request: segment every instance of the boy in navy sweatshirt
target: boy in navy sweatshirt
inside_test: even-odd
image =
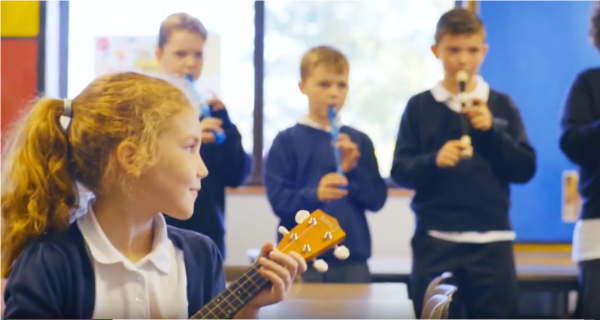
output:
[[[300,91],[308,98],[309,114],[293,126],[280,132],[276,136],[265,160],[265,170],[264,181],[268,198],[274,212],[280,219],[280,225],[288,229],[292,228],[296,225],[295,214],[300,210],[312,211],[320,209],[336,218],[348,236],[343,244],[351,251],[349,258],[341,261],[335,258],[331,251],[320,257],[329,265],[328,272],[320,273],[311,267],[303,277],[304,282],[353,283],[367,283],[371,281],[370,273],[367,262],[371,255],[371,238],[365,211],[377,212],[382,208],[387,198],[387,187],[380,174],[372,143],[369,137],[359,130],[339,124],[340,136],[338,145],[341,151],[343,175],[336,173],[336,163],[330,133],[330,126],[328,116],[328,107],[333,104],[338,111],[343,107],[348,90],[349,63],[344,55],[333,47],[322,46],[311,49],[303,56],[300,69],[301,73]]]
[[[561,124],[560,148],[567,157],[579,167],[579,184],[578,188],[583,200],[582,211],[574,229],[572,259],[579,264],[579,296],[576,312],[576,318],[595,319],[600,319],[600,238],[597,233],[600,228],[600,68],[593,68],[580,73],[571,87],[564,109]],[[591,34],[596,48],[600,51],[600,6],[596,4],[592,16]]]
[[[513,249],[514,234],[509,219],[509,183],[526,183],[533,177],[536,169],[536,155],[528,140],[519,111],[509,96],[493,90],[477,73],[487,51],[484,26],[475,13],[465,9],[453,9],[442,16],[438,23],[432,52],[443,63],[445,78],[432,89],[415,95],[409,100],[401,120],[391,173],[392,178],[399,186],[416,190],[411,206],[418,220],[412,241],[413,263],[411,278],[411,296],[416,316],[420,315],[424,302],[424,295],[429,282],[446,271],[452,272],[458,291],[450,310],[450,317],[460,317],[460,307],[464,307],[468,317],[476,319],[493,318],[515,319],[518,315],[518,294]],[[463,109],[458,97],[459,85],[456,74],[467,72],[466,90],[470,106]],[[462,142],[461,116],[468,124],[471,143]],[[462,158],[464,151],[472,157]]]
[[[235,124],[231,121],[224,103],[219,98],[213,98],[205,103],[211,106],[211,117],[200,118],[203,130],[202,148],[200,152],[210,173],[203,181],[203,188],[199,193],[194,206],[194,213],[191,218],[185,221],[166,216],[168,224],[177,227],[198,232],[208,236],[215,242],[222,256],[226,258],[225,229],[224,219],[226,187],[238,187],[244,183],[251,174],[252,164],[252,159],[243,149],[242,138]],[[166,18],[160,25],[157,58],[164,73],[178,75],[192,75],[194,79],[199,78],[203,67],[203,51],[208,34],[203,24],[196,18],[184,13],[175,13]],[[223,133],[226,137],[225,142],[219,145],[215,144],[215,136],[213,132]]]

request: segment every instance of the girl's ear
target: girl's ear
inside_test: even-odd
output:
[[[138,151],[138,147],[133,143],[128,141],[124,141],[119,144],[116,150],[116,159],[119,165],[125,173],[134,177],[139,177],[141,173],[141,169],[138,164],[136,160],[136,156]]]

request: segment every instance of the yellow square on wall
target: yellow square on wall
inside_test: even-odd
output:
[[[40,1],[1,1],[1,25],[0,27],[1,37],[37,37],[39,33],[40,15]]]

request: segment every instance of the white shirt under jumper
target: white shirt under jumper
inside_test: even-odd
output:
[[[84,237],[93,265],[95,276],[95,302],[93,318],[116,319],[184,319],[188,317],[187,280],[183,252],[175,247],[167,235],[167,225],[161,213],[154,218],[154,242],[152,252],[135,264],[123,256],[110,242],[98,223],[90,204],[87,212],[76,221]]]

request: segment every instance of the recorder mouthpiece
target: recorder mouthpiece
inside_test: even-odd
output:
[[[460,91],[463,92],[466,90],[466,83],[468,79],[468,74],[466,71],[462,70],[461,70],[457,72],[456,77],[456,81],[458,82]]]
[[[466,82],[468,79],[468,73],[466,71],[462,70],[461,70],[457,72],[456,77],[456,81],[459,82]]]

